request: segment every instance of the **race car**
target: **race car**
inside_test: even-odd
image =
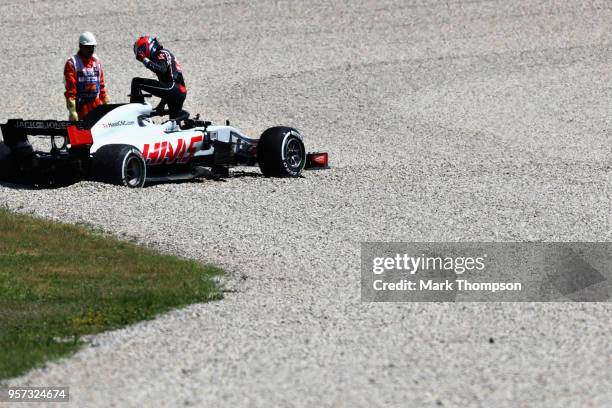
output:
[[[279,126],[266,129],[258,139],[246,135],[227,121],[225,125],[214,125],[209,121],[200,120],[198,115],[192,119],[186,110],[174,119],[156,124],[155,117],[168,115],[167,111],[158,112],[148,103],[105,104],[99,106],[79,122],[12,119],[0,125],[4,142],[0,142],[0,180],[42,186],[67,185],[83,179],[105,182],[135,188],[154,182],[189,179],[197,177],[227,177],[231,166],[258,166],[265,177],[299,177],[304,169],[328,169],[328,154],[324,152],[306,153],[303,137],[300,131],[291,127]],[[46,151],[35,149],[27,136],[47,136],[50,140],[50,148]]]

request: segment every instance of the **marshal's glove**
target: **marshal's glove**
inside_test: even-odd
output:
[[[76,108],[76,100],[74,99],[66,99],[66,105],[69,112],[69,121],[75,121],[75,122],[79,120],[78,114]]]

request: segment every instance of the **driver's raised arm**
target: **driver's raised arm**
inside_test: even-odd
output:
[[[158,54],[157,61],[154,61],[148,58],[144,58],[142,62],[145,66],[147,68],[159,75],[163,75],[170,69],[171,65],[171,61],[166,54],[165,50],[161,50]]]

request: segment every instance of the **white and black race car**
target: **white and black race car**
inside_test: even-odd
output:
[[[263,132],[260,138],[252,138],[229,124],[220,125],[190,117],[185,110],[175,119],[160,123],[155,123],[154,118],[169,113],[156,111],[147,103],[101,105],[79,122],[11,119],[0,125],[4,142],[0,142],[0,180],[41,186],[64,185],[85,179],[133,187],[141,187],[148,183],[210,176],[227,177],[231,166],[258,166],[265,177],[299,177],[304,169],[328,168],[328,153],[306,153],[302,134],[293,127],[272,127]],[[46,151],[35,150],[27,136],[47,136],[50,140],[50,148]]]

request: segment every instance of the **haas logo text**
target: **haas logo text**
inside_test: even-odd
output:
[[[145,144],[142,150],[143,156],[147,163],[151,165],[167,164],[178,163],[187,163],[196,151],[196,145],[203,141],[203,135],[198,136],[194,136],[188,141],[185,139],[180,138],[174,141],[163,141],[150,144]]]

